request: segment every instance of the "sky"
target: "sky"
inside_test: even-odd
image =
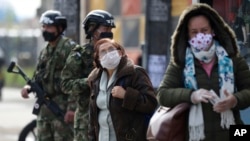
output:
[[[11,6],[12,4],[12,6],[15,11],[15,12],[19,19],[26,19],[34,17],[36,14],[36,10],[39,6],[40,8],[41,0],[4,0],[7,1]]]

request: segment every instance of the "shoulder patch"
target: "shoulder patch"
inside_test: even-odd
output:
[[[78,58],[82,56],[80,52],[76,52],[72,55]]]
[[[79,45],[77,45],[71,50],[76,51],[80,51],[81,50],[81,46]]]
[[[87,50],[93,50],[93,47],[90,45],[86,44],[84,45],[77,45],[76,48],[75,46],[73,50],[75,51],[84,52]]]
[[[70,45],[76,45],[76,42],[72,40],[69,41]]]

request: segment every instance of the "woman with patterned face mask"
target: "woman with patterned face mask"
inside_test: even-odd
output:
[[[160,105],[172,107],[182,102],[189,102],[191,105],[188,121],[188,126],[186,139],[192,141],[212,141],[229,140],[229,129],[230,125],[243,124],[238,111],[250,106],[250,72],[247,63],[243,58],[239,56],[235,35],[231,28],[227,25],[217,12],[208,5],[199,3],[201,4],[195,4],[185,9],[180,17],[179,22],[173,35],[172,36],[171,51],[172,53],[171,60],[157,93]]]
[[[105,38],[98,41],[95,45],[94,61],[96,68],[89,74],[88,81],[91,89],[90,104],[90,123],[89,134],[90,140],[101,141],[114,141],[129,140],[146,141],[146,131],[149,120],[157,105],[157,102],[152,84],[147,74],[143,68],[135,65],[126,56],[124,48],[113,40]]]

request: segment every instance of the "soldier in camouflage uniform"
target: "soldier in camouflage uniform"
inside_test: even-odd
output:
[[[93,47],[94,43],[98,41],[101,38],[112,38],[113,36],[111,29],[115,27],[114,20],[112,15],[106,11],[100,10],[94,10],[89,12],[83,22],[83,27],[85,31],[86,35],[86,39],[89,39],[89,43],[81,46],[76,46],[72,51],[68,58],[65,66],[62,72],[62,81],[61,85],[63,92],[73,95],[77,98],[77,109],[75,113],[74,126],[74,141],[86,141],[88,137],[87,134],[88,130],[87,125],[88,127],[88,108],[90,92],[86,79],[93,68]]]
[[[47,107],[47,106],[43,104],[38,115],[37,120],[37,141],[73,141],[73,130],[74,112],[76,108],[75,98],[71,95],[68,95],[62,92],[60,86],[61,76],[61,72],[65,64],[67,58],[72,48],[76,46],[75,42],[68,38],[62,35],[67,26],[67,21],[65,17],[63,17],[59,11],[49,10],[42,14],[40,21],[42,25],[42,33],[44,40],[48,42],[45,48],[42,49],[40,53],[38,63],[34,75],[33,79],[42,87],[45,93],[45,96],[51,99],[57,103],[61,109],[66,113],[64,117],[64,122],[60,121]],[[22,97],[27,98],[29,97],[28,94],[30,86],[26,85],[21,91]]]

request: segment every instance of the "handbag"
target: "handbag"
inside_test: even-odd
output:
[[[147,140],[152,141],[184,141],[185,139],[187,129],[188,121],[188,116],[190,107],[190,103],[181,103],[172,108],[161,106],[157,109],[150,120],[149,125],[147,131]]]

